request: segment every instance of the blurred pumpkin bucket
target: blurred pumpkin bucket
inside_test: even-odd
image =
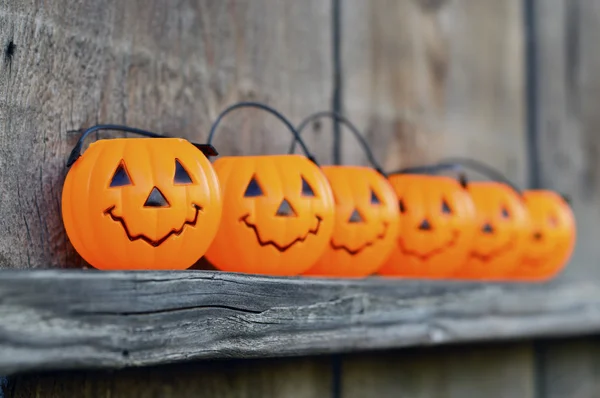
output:
[[[389,255],[395,243],[398,231],[399,214],[396,203],[396,195],[373,155],[368,144],[355,126],[347,119],[341,115],[325,111],[308,116],[298,127],[299,134],[312,122],[323,117],[330,117],[347,126],[359,141],[373,167],[355,166],[329,165],[321,167],[329,182],[333,193],[335,204],[335,223],[333,234],[325,251],[313,267],[308,270],[304,275],[344,277],[364,277],[372,274],[378,270]],[[295,146],[295,140],[290,149],[291,154]]]
[[[476,216],[475,221],[475,235],[472,248],[464,266],[459,269],[456,275],[459,279],[480,280],[509,280],[512,272],[519,266],[521,258],[528,245],[526,238],[529,230],[529,216],[519,189],[505,177],[497,171],[482,163],[472,159],[454,158],[442,161],[442,164],[452,164],[475,171],[491,179],[491,181],[471,181],[467,183],[466,188],[474,203]]]
[[[399,233],[394,250],[379,272],[382,276],[431,279],[441,279],[452,278],[465,263],[472,248],[475,235],[475,208],[467,189],[466,181],[450,177],[434,175],[438,171],[438,166],[424,166],[403,169],[390,173],[388,178],[397,196],[400,215]],[[449,168],[444,165],[441,169]]]
[[[523,196],[530,218],[531,227],[530,234],[526,237],[527,249],[523,255],[519,266],[512,274],[513,280],[534,281],[543,281],[553,278],[566,266],[573,252],[576,241],[576,222],[568,200],[555,192],[547,190],[524,190]]]
[[[471,254],[469,262],[459,275],[471,279],[493,279],[517,281],[545,281],[557,275],[566,265],[572,254],[576,239],[575,218],[567,200],[557,193],[549,190],[521,190],[498,171],[483,163],[472,159],[456,158],[443,161],[476,170],[489,177],[496,182],[470,183],[469,190],[475,203],[478,220],[478,233],[475,247]]]

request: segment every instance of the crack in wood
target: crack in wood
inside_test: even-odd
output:
[[[0,375],[18,371],[91,367],[120,368],[208,358],[237,358],[298,355],[435,344],[544,335],[577,334],[600,330],[600,285],[596,282],[556,282],[549,284],[501,284],[445,283],[371,279],[360,281],[270,277],[198,271],[166,272],[2,271],[0,276]]]
[[[208,309],[220,309],[249,314],[260,314],[265,311],[255,310],[225,305],[199,305],[197,306],[192,306],[172,308],[159,310],[137,311],[126,312],[120,311],[93,311],[89,312],[81,311],[74,311],[70,312],[70,315],[75,316],[89,315],[98,316],[124,316],[149,315],[173,313],[185,311]]]

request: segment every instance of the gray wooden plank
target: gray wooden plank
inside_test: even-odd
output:
[[[567,279],[600,278],[600,268],[598,264],[600,249],[596,242],[600,223],[600,179],[598,159],[600,148],[600,136],[597,131],[599,119],[600,93],[597,86],[600,79],[600,53],[597,48],[597,39],[600,34],[600,6],[598,2],[587,0],[551,0],[535,2],[535,37],[537,48],[537,120],[538,130],[537,134],[540,178],[542,187],[564,192],[570,197],[577,222],[578,241],[570,264],[562,276]]]
[[[469,156],[489,163],[522,185],[527,175],[524,92],[524,53],[522,0],[462,0],[446,1],[347,0],[342,3],[342,40],[344,111],[367,134],[377,156],[388,169],[426,163],[450,156]],[[349,137],[344,137],[344,162],[364,161],[357,144]]]
[[[194,398],[198,397],[255,398],[283,397],[296,398],[325,398],[331,395],[331,365],[328,357],[318,358],[295,358],[260,360],[241,360],[216,361],[116,371],[87,371],[55,372],[39,374],[23,374],[11,378],[7,390],[6,398],[27,398],[32,397],[57,398],[73,397],[88,398],[104,397],[119,398]]]
[[[0,268],[78,267],[84,264],[68,242],[61,222],[60,199],[67,157],[78,137],[65,131],[102,123],[126,124],[199,141],[205,140],[211,123],[220,111],[230,104],[242,100],[255,100],[274,105],[296,122],[309,113],[328,108],[331,89],[330,5],[323,1],[247,0],[207,1],[179,0],[59,0],[51,2],[28,0],[7,0],[0,3],[0,188]],[[254,110],[242,110],[226,119],[214,143],[222,155],[286,152],[292,137],[273,117]],[[318,155],[329,155],[331,138],[328,134],[310,135],[306,137]],[[117,137],[119,133],[101,133],[99,137]]]
[[[439,347],[432,349],[416,349],[348,356],[343,360],[342,397],[347,398],[371,397],[426,398],[454,398],[477,397],[500,398],[533,398],[535,394],[535,379],[533,353],[530,343],[511,343],[499,345],[482,345]]]
[[[596,281],[582,281],[575,284],[492,284],[427,282],[374,279],[364,281],[266,277],[203,271],[114,273],[81,271],[4,271],[0,276],[0,374],[37,369],[140,366],[205,358],[292,356],[297,355],[496,339],[509,339],[528,336],[581,334],[600,330],[600,284]]]
[[[537,116],[536,123],[537,155],[539,159],[538,171],[541,186],[563,192],[570,196],[577,223],[578,240],[571,262],[561,276],[564,283],[575,283],[580,280],[598,280],[600,273],[598,262],[600,251],[597,241],[600,213],[598,205],[600,197],[598,153],[600,149],[600,136],[597,131],[600,97],[598,89],[600,78],[600,53],[597,48],[600,18],[600,5],[594,0],[547,0],[533,2],[536,73],[535,95]],[[597,381],[600,375],[600,352],[597,338],[575,341],[553,341],[536,343],[540,397],[556,398],[560,397],[593,398],[600,396],[600,386]]]
[[[595,398],[600,396],[600,342],[597,337],[574,340],[553,340],[536,343],[536,353],[538,360],[539,396],[546,398],[560,398],[564,397],[577,398]]]

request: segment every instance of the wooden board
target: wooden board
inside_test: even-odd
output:
[[[88,367],[119,368],[200,359],[288,356],[495,339],[508,339],[541,335],[553,336],[597,332],[600,328],[600,284],[590,281],[567,285],[429,283],[374,279],[369,281],[275,278],[213,272],[141,272],[119,273],[79,271],[3,271],[0,279],[0,375],[18,371]]]
[[[331,85],[330,8],[328,2],[313,0],[298,2],[268,0],[248,1],[213,1],[125,0],[60,0],[49,2],[26,0],[7,0],[0,4],[0,170],[0,268],[76,267],[83,264],[68,242],[63,229],[60,212],[61,189],[66,171],[65,162],[78,137],[66,131],[101,123],[124,124],[202,141],[216,115],[229,104],[242,100],[256,100],[272,104],[297,122],[308,113],[329,108]],[[214,144],[222,154],[285,153],[292,136],[271,117],[254,110],[242,110],[225,120]],[[307,135],[311,145],[321,157],[329,156],[331,137],[327,134]],[[120,136],[111,132],[98,137]]]
[[[578,243],[571,262],[562,275],[563,281],[596,280],[600,277],[600,269],[597,265],[600,252],[596,239],[600,217],[597,204],[600,197],[598,166],[598,154],[600,147],[600,137],[597,132],[599,97],[598,90],[600,55],[597,49],[597,38],[599,34],[600,8],[597,2],[584,0],[569,1],[550,0],[533,2],[531,23],[532,33],[532,56],[534,63],[532,97],[534,150],[539,160],[533,172],[540,187],[558,190],[568,195],[571,199],[577,222]],[[544,341],[536,343],[538,396],[552,398],[565,397],[582,398],[595,397],[600,394],[600,386],[597,382],[600,368],[598,342],[596,338],[577,341]]]
[[[536,94],[538,155],[540,159],[539,172],[542,187],[564,192],[571,197],[578,226],[578,241],[574,256],[564,275],[565,279],[584,279],[600,277],[598,262],[600,247],[597,243],[598,230],[600,223],[600,176],[599,169],[600,137],[598,133],[600,101],[600,53],[597,47],[597,40],[600,34],[600,4],[594,1],[580,0],[574,1],[550,0],[535,2],[535,19],[537,74]]]
[[[465,154],[491,163],[522,185],[527,177],[522,8],[521,1],[383,1],[349,0],[341,3],[341,87],[332,86],[331,3],[315,0],[296,2],[262,0],[207,2],[153,0],[41,2],[9,0],[0,5],[0,247],[0,268],[78,267],[82,263],[65,238],[60,219],[60,195],[66,157],[76,138],[65,131],[102,122],[124,123],[203,141],[211,121],[225,105],[240,100],[261,100],[276,106],[295,121],[311,112],[329,108],[334,88],[342,92],[341,108],[367,132],[377,155],[388,169]],[[0,374],[22,371],[88,367],[117,368],[204,359],[286,356],[495,339],[597,332],[600,328],[600,285],[595,281],[597,250],[592,239],[582,239],[565,281],[548,286],[366,281],[313,281],[208,273],[117,274],[83,273],[6,273],[0,279]],[[539,84],[539,149],[543,184],[572,194],[582,236],[593,236],[597,224],[595,162],[595,97],[597,6],[591,2],[538,2],[537,29],[544,34],[539,47],[540,81],[560,84]],[[230,363],[174,367],[169,370],[129,370],[116,373],[67,373],[13,378],[12,394],[94,395],[97,391],[114,396],[189,395],[205,387],[220,395],[326,396],[331,383],[329,367],[310,360],[280,360],[242,369]],[[381,396],[398,387],[408,394],[467,396],[475,389],[493,398],[492,390],[514,396],[531,396],[531,352],[525,345],[506,349],[451,351],[422,355],[414,359],[346,360],[342,392],[348,395],[378,390]],[[245,110],[228,118],[214,143],[222,154],[285,152],[290,138],[281,125],[267,116]],[[539,351],[557,364],[542,370],[549,389],[584,394],[595,389],[573,375],[556,384],[569,364],[591,377],[593,364],[567,349]],[[305,134],[320,159],[328,159],[332,149],[328,124]],[[344,137],[342,156],[347,163],[365,161],[354,142]],[[388,369],[402,369],[396,380]],[[481,379],[469,379],[477,371]]]
[[[342,38],[344,111],[367,133],[376,153],[388,170],[404,166],[422,164],[450,156],[470,156],[490,163],[522,185],[527,175],[525,124],[522,2],[518,0],[394,1],[349,0],[342,3]],[[344,138],[344,155],[347,162],[363,159],[356,144],[349,138]]]
[[[538,383],[538,396],[548,398],[560,398],[564,397],[581,398],[591,398],[600,396],[600,342],[598,337],[578,340],[561,340],[541,341],[536,344]]]
[[[525,343],[498,345],[479,345],[393,351],[365,355],[361,354],[347,356],[342,363],[342,398],[374,397],[447,398],[481,397],[494,398],[533,398],[535,390],[535,378],[533,353],[530,345]]]
[[[56,398],[72,397],[85,398],[107,397],[116,398],[145,398],[149,397],[172,398],[218,397],[229,398],[246,397],[267,398],[285,397],[296,398],[329,397],[331,392],[331,364],[327,357],[321,358],[299,358],[270,360],[218,361],[117,371],[56,372],[32,375],[26,374],[11,378],[6,390],[5,398],[27,398],[31,397]]]

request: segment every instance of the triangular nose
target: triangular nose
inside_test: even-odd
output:
[[[294,211],[289,202],[285,199],[283,199],[276,213],[276,216],[289,217],[293,216],[297,216],[296,212]]]
[[[354,209],[348,221],[350,223],[361,223],[364,221],[357,209]]]
[[[492,234],[494,231],[493,227],[488,223],[485,223],[482,227],[482,232],[488,234]]]
[[[157,187],[153,187],[153,188],[144,205],[144,207],[169,207],[169,203],[168,202],[164,196]]]
[[[428,231],[432,229],[430,222],[426,219],[423,219],[420,225],[419,224],[419,229],[421,230]]]

